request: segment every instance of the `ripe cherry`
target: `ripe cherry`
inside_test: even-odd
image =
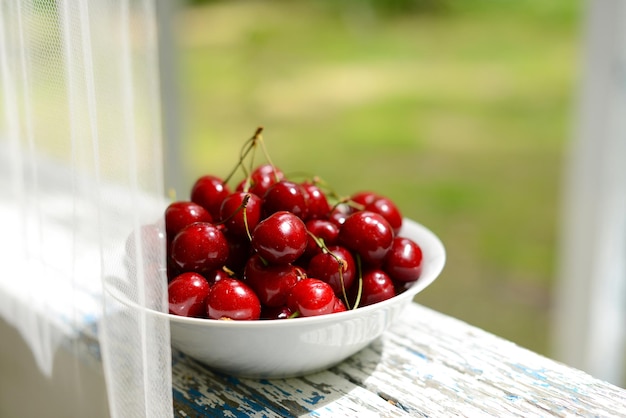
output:
[[[165,211],[165,224],[167,236],[170,241],[186,226],[195,222],[211,222],[213,221],[212,217],[205,208],[196,203],[188,201],[177,201],[169,204]]]
[[[306,250],[307,242],[307,236],[306,227],[304,223],[299,217],[292,213],[287,211],[280,211],[274,213],[259,223],[253,232],[251,244],[254,250],[265,260],[271,263],[291,263],[298,259]]]
[[[306,194],[307,210],[306,219],[325,219],[330,212],[331,208],[329,203],[325,194],[316,184],[309,182],[302,183],[302,188]]]
[[[371,265],[380,265],[392,245],[394,236],[392,228],[382,215],[367,211],[358,211],[348,217],[340,228],[339,240],[344,246],[360,255],[363,261]]]
[[[236,189],[243,192],[247,183],[249,186],[249,192],[253,193],[262,198],[270,187],[279,181],[285,178],[284,172],[270,164],[262,164],[254,169],[250,176],[249,180],[243,179]]]
[[[380,196],[372,191],[362,191],[354,194],[350,196],[350,200],[358,205],[362,206],[361,211],[368,205],[376,200]]]
[[[262,201],[260,197],[253,193],[235,192],[224,198],[220,210],[220,221],[224,222],[229,234],[234,236],[245,237],[254,230],[261,219],[261,211]],[[245,222],[244,219],[244,210],[245,212]]]
[[[223,199],[231,193],[231,192],[228,186],[221,178],[211,175],[205,175],[198,178],[192,187],[191,192],[191,201],[192,201],[204,207],[211,215],[214,220],[219,218],[220,214],[220,209]]]
[[[265,194],[263,198],[263,208],[266,216],[279,211],[289,211],[302,219],[306,219],[307,215],[307,195],[302,186],[294,182],[287,180],[281,180],[270,187]]]
[[[335,295],[330,285],[318,279],[312,278],[305,278],[294,285],[291,290],[288,296],[287,303],[288,308],[293,312],[299,312],[300,316],[307,317],[328,314],[332,313],[335,307],[336,299]]]
[[[280,319],[287,319],[291,317],[293,313],[287,306],[274,307],[262,306],[261,319],[273,320]]]
[[[168,284],[168,290],[169,312],[176,315],[191,317],[206,317],[206,300],[210,290],[210,286],[206,279],[200,274],[192,272],[187,272],[177,276]]]
[[[172,243],[171,248],[171,257],[175,264],[182,271],[192,271],[201,273],[221,268],[228,258],[229,250],[228,243],[225,237],[219,228],[210,223],[202,222],[197,222],[186,227],[177,234]]]
[[[225,266],[233,272],[236,277],[241,277],[245,266],[249,258],[253,253],[249,239],[246,237],[230,236],[227,231],[225,235],[227,239],[229,248],[229,254]]]
[[[244,272],[244,281],[254,290],[262,304],[269,307],[278,307],[286,304],[288,294],[291,288],[304,276],[304,272],[299,268],[291,264],[266,264],[257,253],[251,257],[246,265]]]
[[[417,280],[421,274],[423,254],[419,245],[410,239],[402,237],[396,237],[394,241],[391,249],[385,258],[383,265],[383,269],[395,280],[402,282],[411,282]]]
[[[339,204],[332,208],[328,216],[328,220],[335,224],[339,227],[344,223],[347,218],[353,211],[347,204]]]
[[[333,309],[333,313],[335,313],[347,311],[347,309],[345,305],[342,300],[338,297],[336,297],[335,300],[335,304]]]
[[[211,286],[218,282],[219,281],[226,278],[231,278],[231,276],[225,270],[221,269],[217,269],[209,272],[203,274],[203,275],[207,281]]]
[[[384,197],[378,197],[366,205],[364,210],[378,213],[384,217],[388,221],[394,232],[396,235],[401,229],[403,220],[402,215],[396,204],[391,199]]]
[[[320,246],[311,235],[312,234],[317,238],[322,240],[326,246],[338,244],[339,228],[335,223],[325,219],[313,219],[306,222],[305,225],[309,233],[307,247],[305,255],[311,257],[320,252],[322,252]]]
[[[313,257],[308,264],[307,275],[322,280],[330,285],[336,295],[343,296],[352,285],[356,275],[356,266],[355,261],[349,250],[342,246],[328,246],[328,252],[321,252]]]
[[[168,282],[178,275],[184,272],[180,268],[172,259],[171,256],[168,250],[168,254],[166,258],[166,273]]]
[[[365,270],[362,275],[362,292],[359,306],[366,306],[383,301],[395,296],[396,292],[393,281],[386,272],[380,269],[376,268]]]
[[[211,289],[207,298],[206,309],[208,318],[213,319],[252,320],[260,319],[261,305],[259,300],[253,290],[244,283],[236,279],[230,278],[226,278],[218,281]]]

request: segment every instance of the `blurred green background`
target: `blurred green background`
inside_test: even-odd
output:
[[[260,124],[273,161],[287,173],[302,172],[318,174],[342,194],[371,189],[396,200],[405,216],[423,223],[440,236],[448,251],[448,261],[441,278],[416,298],[418,302],[485,329],[535,351],[549,355],[550,309],[556,263],[561,179],[571,131],[579,74],[582,3],[573,0],[505,0],[287,1],[189,2],[178,10],[174,27],[177,44],[176,71],[180,89],[178,104],[183,184],[190,186],[198,175],[211,173],[225,176],[236,162],[240,146]],[[177,190],[177,197],[188,195],[188,190]]]

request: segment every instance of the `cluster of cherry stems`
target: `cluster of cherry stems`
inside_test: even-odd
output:
[[[234,170],[225,179],[210,174],[198,178],[191,189],[190,200],[175,200],[165,210],[169,310],[171,314],[193,317],[237,320],[282,319],[330,314],[373,304],[393,297],[419,278],[422,266],[422,251],[418,244],[407,238],[397,236],[403,221],[401,213],[391,199],[372,192],[358,192],[342,199],[331,191],[316,177],[294,182],[270,161],[259,127],[253,137],[245,142]],[[231,190],[229,182],[240,169],[245,177]],[[254,159],[257,149],[261,149],[265,157],[265,163],[255,166]]]

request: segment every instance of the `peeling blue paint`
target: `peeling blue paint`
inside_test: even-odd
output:
[[[314,395],[309,398],[307,398],[303,399],[303,401],[309,404],[314,405],[318,404],[318,403],[324,399],[325,399],[325,396],[316,392],[315,392],[312,394]]]
[[[505,397],[508,401],[517,401],[521,399],[522,398],[518,395],[512,394],[506,394]]]
[[[543,381],[547,381],[547,377],[545,374],[545,369],[541,369],[537,370],[524,366],[520,364],[513,364],[512,366],[517,369],[522,371],[527,375],[537,380]]]
[[[420,358],[427,361],[429,360],[429,357],[423,353],[414,349],[407,347],[407,351]]]
[[[279,385],[274,384],[271,380],[265,379],[260,379],[259,382],[260,383],[265,386],[269,386],[283,395],[287,397],[291,395],[291,393],[285,390]]]

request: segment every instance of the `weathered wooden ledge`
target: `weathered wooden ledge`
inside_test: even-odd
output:
[[[219,374],[181,353],[174,352],[173,369],[174,413],[178,417],[220,416],[241,417],[363,417],[374,416],[387,417],[498,416],[548,417],[552,416],[611,417],[626,416],[626,390],[594,378],[586,373],[551,360],[470,325],[417,304],[411,304],[402,320],[372,344],[348,360],[329,370],[299,378],[267,380],[243,379]]]

